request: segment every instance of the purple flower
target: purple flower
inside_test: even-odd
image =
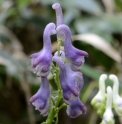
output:
[[[67,64],[66,68],[67,66],[67,73],[71,74],[72,76],[73,77],[74,77],[76,81],[75,81],[77,86],[80,92],[81,88],[82,89],[84,82],[82,73],[77,71],[77,72],[71,70]],[[65,55],[64,51],[60,50],[60,56],[65,62]],[[54,54],[54,56],[58,56],[58,52],[57,50]]]
[[[78,49],[73,46],[71,42],[71,32],[68,26],[64,24],[61,25],[56,28],[57,32],[58,40],[60,40],[64,41],[64,49],[65,55],[70,64],[71,69],[75,71],[79,71],[80,70],[82,65],[83,65],[85,60],[84,61],[84,57],[87,57],[88,55],[88,53],[84,51]]]
[[[73,72],[70,68],[68,64],[63,62],[61,58],[57,56],[55,56],[53,57],[53,61],[55,61],[58,65],[60,69],[60,81],[63,92],[63,96],[66,103],[69,104],[70,102],[70,100],[76,99],[77,96],[78,98],[80,90],[83,85],[83,82],[79,82],[77,81],[81,78],[79,76],[79,79],[77,79],[74,77],[74,73]],[[79,86],[80,84],[80,88]]]
[[[30,57],[32,66],[35,74],[38,76],[47,77],[49,73],[50,69],[50,64],[52,60],[52,48],[51,44],[50,35],[55,34],[56,32],[55,28],[55,24],[53,23],[49,23],[46,27],[44,31],[43,38],[43,48],[40,52],[32,54]]]
[[[58,27],[60,25],[63,24],[63,18],[62,9],[59,3],[54,3],[52,6],[53,10],[54,8],[56,12],[56,21]]]
[[[70,116],[72,118],[76,118],[77,117],[81,114],[84,113],[85,115],[86,111],[86,108],[82,102],[80,100],[78,96],[75,100],[70,101],[70,103],[67,107],[67,110],[66,111],[69,117]]]
[[[29,103],[33,105],[34,107],[35,105],[35,109],[39,110],[43,116],[47,116],[49,107],[49,102],[50,92],[49,83],[47,79],[48,78],[42,78],[41,76],[41,86],[35,95],[34,95],[30,98]]]

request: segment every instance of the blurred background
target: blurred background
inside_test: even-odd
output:
[[[46,25],[51,22],[55,22],[56,18],[55,16],[55,12],[51,7],[53,3],[58,2],[61,4],[63,10],[64,16],[64,21],[70,28],[72,32],[73,45],[78,48],[86,51],[90,54],[86,61],[81,70],[84,76],[84,81],[85,83],[80,95],[82,102],[86,105],[87,109],[86,115],[82,115],[75,119],[70,119],[66,114],[66,108],[62,109],[59,114],[59,124],[98,124],[101,122],[101,118],[97,115],[93,108],[90,104],[91,100],[95,95],[98,91],[98,81],[99,77],[102,73],[111,74],[115,74],[118,76],[120,83],[120,95],[122,92],[122,0],[0,0],[0,124],[39,124],[47,118],[42,117],[38,111],[34,110],[34,106],[28,105],[29,98],[38,90],[40,83],[38,78],[33,74],[29,57],[32,53],[37,52],[43,47],[43,32]],[[52,40],[52,54],[56,51],[57,47],[56,36],[51,36]],[[116,124],[122,124],[122,118],[119,118],[114,112],[115,116]],[[51,83],[52,87],[55,87],[51,76],[49,76],[49,80]],[[106,84],[111,86],[114,84],[107,79]]]

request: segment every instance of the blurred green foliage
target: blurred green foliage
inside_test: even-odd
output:
[[[122,92],[122,25],[122,0],[57,0],[0,0],[0,124],[38,124],[46,118],[41,117],[37,111],[33,110],[32,106],[28,106],[28,101],[31,95],[35,93],[39,86],[39,81],[32,72],[29,56],[31,53],[39,51],[42,47],[43,39],[43,31],[46,25],[50,22],[55,22],[55,12],[51,6],[54,2],[58,2],[61,4],[64,14],[64,21],[70,28],[75,38],[73,38],[73,45],[78,48],[87,51],[89,55],[84,66],[83,66],[81,70],[84,75],[84,82],[85,82],[83,90],[81,92],[81,100],[85,103],[87,107],[87,111],[86,115],[82,115],[75,119],[70,119],[66,114],[65,109],[61,110],[59,114],[59,124],[81,124],[81,122],[85,124],[99,124],[101,120],[90,105],[91,100],[98,90],[98,81],[100,74],[104,73],[111,74],[113,73],[117,75],[120,81],[120,89]],[[121,124],[122,120],[115,115],[116,120],[116,124]],[[56,37],[52,36],[53,46],[55,45]],[[53,81],[51,76],[48,77],[53,87]],[[107,80],[106,85],[113,84]],[[79,39],[77,34],[81,34]],[[56,52],[54,48],[52,52]]]

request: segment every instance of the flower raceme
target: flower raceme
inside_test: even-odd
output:
[[[60,40],[64,42],[64,49],[65,55],[67,59],[69,62],[69,64],[72,70],[77,71],[79,71],[80,70],[82,65],[83,65],[85,60],[84,61],[84,57],[88,57],[88,53],[84,51],[78,49],[73,46],[71,42],[71,32],[68,26],[64,24],[61,24],[63,25],[59,25],[56,29],[57,30],[57,34],[58,40]]]
[[[119,81],[116,75],[113,74],[109,75],[109,79],[113,81],[113,91],[112,89],[109,85],[107,88],[107,94],[106,96],[105,89],[105,80],[107,79],[107,75],[106,74],[102,74],[100,77],[99,82],[99,91],[96,96],[92,99],[91,103],[93,107],[97,110],[97,114],[100,114],[98,115],[103,116],[103,119],[101,123],[99,124],[115,124],[114,115],[112,111],[112,108],[114,108],[116,113],[117,113],[117,115],[121,117],[122,115],[122,99],[120,95],[119,94]]]
[[[43,116],[46,116],[48,114],[49,104],[50,90],[49,83],[47,79],[48,78],[43,78],[42,76],[41,81],[41,86],[35,95],[34,95],[30,98],[29,103],[33,105],[33,107],[34,105],[36,109],[40,111]]]
[[[52,61],[52,48],[51,44],[50,35],[55,34],[56,32],[55,28],[55,24],[53,23],[49,23],[46,27],[44,31],[43,38],[43,48],[40,52],[32,54],[30,57],[32,66],[35,74],[38,76],[47,77],[49,73],[50,69],[50,65]]]
[[[68,26],[64,24],[63,19],[62,9],[59,3],[54,3],[52,6],[53,10],[54,8],[56,12],[56,25],[53,23],[49,23],[45,28],[43,36],[43,49],[40,51],[31,55],[30,57],[32,66],[33,69],[35,74],[41,78],[41,86],[35,95],[33,95],[30,99],[29,103],[35,106],[36,109],[40,111],[43,116],[44,116],[48,115],[49,103],[54,107],[50,107],[49,116],[47,117],[51,117],[50,111],[54,114],[54,118],[58,111],[52,111],[58,109],[58,106],[62,97],[60,93],[62,93],[62,92],[58,92],[56,97],[51,97],[52,102],[50,102],[50,94],[51,96],[49,84],[47,77],[48,76],[50,72],[50,68],[55,80],[57,80],[58,85],[58,91],[63,91],[63,96],[64,101],[67,105],[67,113],[70,117],[74,118],[80,115],[81,114],[86,112],[86,109],[84,105],[80,100],[79,95],[84,83],[83,76],[81,72],[79,71],[84,63],[84,57],[88,57],[88,53],[84,51],[78,49],[74,47],[71,43],[71,34],[70,30]],[[51,40],[50,36],[53,34],[57,34],[58,46],[58,52],[55,53],[53,57],[52,56],[52,51]],[[60,46],[61,41],[64,42],[64,51],[60,51]],[[58,64],[55,68],[53,63],[52,62],[52,60]],[[59,73],[58,67],[59,66],[60,71],[60,75],[59,76],[60,80],[57,78]],[[51,119],[49,124],[51,124],[52,120]],[[51,63],[52,65],[52,69],[51,67]],[[48,120],[46,123],[49,122]],[[54,99],[57,98],[56,100]]]

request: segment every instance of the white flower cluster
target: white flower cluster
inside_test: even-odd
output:
[[[99,90],[96,96],[92,99],[91,103],[93,107],[97,110],[97,114],[103,117],[103,119],[101,123],[99,124],[113,124],[115,123],[114,118],[113,111],[112,113],[112,108],[114,108],[118,116],[122,116],[122,99],[119,94],[119,82],[117,76],[112,74],[110,76],[109,74],[109,79],[114,83],[113,86],[113,91],[112,89],[109,85],[107,88],[107,94],[105,91],[105,80],[107,79],[107,75],[106,74],[102,74],[100,77],[99,82]]]

